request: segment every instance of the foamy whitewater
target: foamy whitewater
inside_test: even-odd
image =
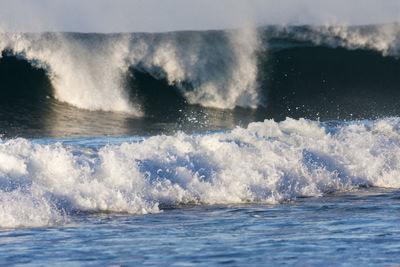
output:
[[[398,215],[400,210],[400,25],[395,24],[355,26],[272,26],[226,30],[155,33],[22,33],[0,32],[0,265],[130,266],[135,265],[254,266],[277,265],[318,266],[328,263],[337,266],[395,266],[400,262],[400,232]]]
[[[118,145],[119,139],[93,139],[82,147],[79,140],[71,141],[67,144],[32,140],[18,139],[3,141],[0,148],[1,194],[0,227],[32,227],[67,223],[72,213],[79,211],[143,214],[163,211],[162,206],[247,203],[261,203],[276,204],[294,200],[298,197],[319,197],[329,193],[373,186],[389,188],[400,188],[399,170],[400,148],[400,122],[397,118],[371,122],[349,123],[339,123],[334,126],[313,121],[288,119],[280,123],[269,120],[250,124],[247,129],[237,128],[231,131],[192,135],[181,133],[171,136],[155,136],[150,138],[126,140]],[[98,146],[97,142],[110,143]]]

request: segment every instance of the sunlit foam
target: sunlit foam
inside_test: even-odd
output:
[[[156,136],[130,143],[126,142],[120,145],[108,145],[97,151],[79,148],[79,142],[75,147],[58,144],[42,145],[23,139],[4,141],[0,146],[0,227],[51,225],[67,221],[72,211],[92,211],[123,212],[137,214],[160,212],[162,205],[254,203],[266,203],[271,204],[294,200],[298,197],[318,197],[327,193],[371,186],[391,188],[400,188],[400,143],[399,118],[383,120],[354,123],[343,123],[333,126],[318,122],[288,119],[280,123],[269,120],[250,124],[247,129],[237,128],[231,131],[197,135],[177,134],[173,136]]]

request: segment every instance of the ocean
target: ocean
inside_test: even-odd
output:
[[[122,266],[143,265],[170,266],[272,266],[279,265],[314,266],[392,266],[400,264],[400,26],[396,24],[358,26],[274,26],[225,30],[152,33],[90,33],[56,32],[32,33],[0,32],[0,265]]]

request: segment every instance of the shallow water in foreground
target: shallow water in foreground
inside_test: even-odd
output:
[[[306,266],[331,265],[391,266],[400,263],[400,192],[399,188],[400,118],[358,122],[320,122],[288,119],[282,122],[267,121],[249,124],[248,128],[236,128],[231,131],[217,131],[200,134],[186,134],[108,138],[22,139],[4,140],[0,146],[0,263],[6,265],[78,265],[83,266],[178,265],[211,266],[224,264],[245,266],[286,265]]]
[[[389,266],[398,264],[400,260],[400,223],[398,219],[400,212],[400,191],[371,188],[342,194],[333,194],[318,198],[308,198],[298,199],[290,203],[275,205],[259,205],[187,206],[170,208],[161,213],[142,215],[110,214],[74,214],[69,224],[60,227],[23,229],[4,229],[0,231],[0,262],[5,265],[75,265],[94,266],[147,264],[177,266],[242,265],[262,266],[269,265],[278,265],[315,266],[323,264],[330,266],[356,265],[361,266]]]

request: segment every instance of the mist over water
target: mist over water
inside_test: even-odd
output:
[[[159,32],[183,30],[196,30],[229,29],[249,26],[280,25],[351,25],[391,23],[400,20],[400,3],[395,0],[388,0],[384,2],[373,0],[358,0],[349,2],[344,0],[323,2],[315,0],[287,1],[257,0],[250,1],[236,0],[222,0],[218,1],[206,0],[198,2],[179,0],[165,2],[158,0],[140,1],[118,0],[111,3],[106,0],[100,0],[96,1],[88,0],[81,1],[73,0],[67,2],[44,0],[4,0],[0,13],[0,26],[7,31],[37,32],[50,31],[91,32]]]

